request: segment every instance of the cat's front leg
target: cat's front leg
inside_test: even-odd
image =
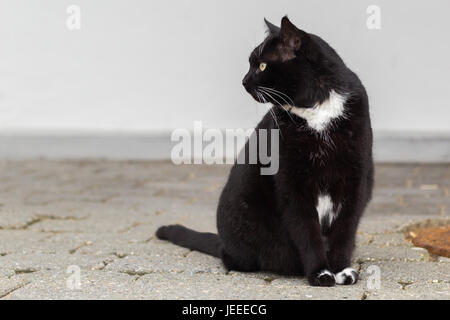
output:
[[[342,285],[350,285],[356,283],[358,279],[358,272],[353,268],[351,268],[351,258],[355,242],[355,238],[359,217],[352,208],[346,208],[340,212],[340,213],[336,220],[333,222],[327,235],[328,244],[329,246],[327,254],[330,267],[332,272],[336,274],[336,283]]]
[[[313,205],[308,206],[292,203],[290,207],[286,212],[285,221],[291,239],[298,250],[303,265],[303,269],[307,277],[309,283],[313,286],[335,286],[335,276],[330,270],[328,261],[321,233],[321,229],[318,217],[317,211]]]

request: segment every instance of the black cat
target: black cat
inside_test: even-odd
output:
[[[372,135],[367,94],[359,79],[344,63],[335,51],[321,38],[298,29],[284,16],[279,28],[266,21],[269,33],[265,41],[253,51],[249,59],[250,69],[243,81],[244,88],[259,102],[273,103],[272,114],[266,114],[255,130],[266,129],[280,129],[279,153],[279,171],[274,175],[260,175],[261,164],[236,164],[232,167],[228,181],[221,195],[217,212],[218,234],[196,232],[179,225],[165,226],[159,228],[156,234],[158,238],[168,240],[178,245],[219,257],[228,270],[247,271],[267,271],[289,275],[306,275],[310,284],[316,286],[332,286],[336,284],[354,284],[358,278],[356,270],[350,268],[357,227],[361,216],[371,196],[373,185]]]

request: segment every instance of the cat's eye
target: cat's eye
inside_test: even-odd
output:
[[[264,71],[266,69],[267,65],[268,64],[261,62],[263,63],[260,63],[259,67],[260,71]]]

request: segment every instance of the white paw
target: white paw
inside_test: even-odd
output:
[[[331,272],[325,269],[317,273],[310,278],[310,284],[314,286],[319,286],[330,287],[335,285],[335,275]]]
[[[328,270],[325,269],[323,270],[319,273],[318,277],[320,277],[324,275],[330,276],[334,278],[336,276],[333,273]]]
[[[357,282],[358,278],[358,274],[356,270],[352,268],[346,268],[336,274],[336,283],[340,285],[351,285]]]

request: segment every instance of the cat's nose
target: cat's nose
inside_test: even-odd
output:
[[[249,86],[250,73],[251,72],[247,73],[244,77],[242,81],[242,85],[244,86],[247,91]]]
[[[242,84],[247,92],[250,92],[252,88],[251,88],[252,86],[249,80],[247,79],[249,78],[245,78],[242,80]]]

